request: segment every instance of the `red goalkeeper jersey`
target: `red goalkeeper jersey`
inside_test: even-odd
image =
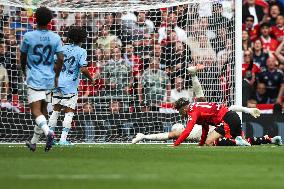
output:
[[[188,110],[188,114],[189,120],[185,129],[180,136],[176,141],[174,145],[176,146],[183,142],[189,135],[193,128],[195,124],[202,125],[203,129],[202,130],[202,134],[201,138],[200,145],[203,145],[206,139],[209,127],[209,125],[213,125],[216,126],[222,123],[224,115],[228,112],[228,108],[224,105],[222,105],[215,103],[201,102],[197,102],[199,103],[194,103],[189,105]]]

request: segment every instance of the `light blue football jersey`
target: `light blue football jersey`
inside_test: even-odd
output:
[[[55,85],[54,79],[55,81],[54,62],[55,64],[54,57],[55,54],[63,51],[61,39],[59,35],[51,31],[45,30],[37,30],[28,32],[24,35],[22,45],[21,43],[20,51],[27,54],[27,76],[26,80],[29,87],[36,89],[42,90],[46,90],[53,89]]]
[[[76,45],[71,44],[69,45],[64,45],[63,48],[64,58],[64,62],[59,78],[58,84],[58,88],[61,92],[63,94],[76,94],[78,93],[77,88],[78,90],[79,80],[80,68],[86,66],[87,66],[87,60],[86,62],[87,54],[86,50]]]

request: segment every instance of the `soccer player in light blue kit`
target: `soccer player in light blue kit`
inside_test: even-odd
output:
[[[67,139],[68,132],[69,132],[76,107],[78,98],[78,93],[79,77],[80,71],[91,81],[94,86],[95,81],[90,74],[86,66],[87,66],[86,57],[87,59],[87,51],[80,47],[82,43],[86,39],[87,35],[86,31],[80,27],[71,27],[68,32],[68,38],[70,45],[63,45],[64,61],[63,68],[62,68],[58,82],[58,86],[56,90],[53,94],[52,103],[54,106],[53,112],[49,119],[49,127],[53,130],[57,125],[57,121],[61,110],[64,106],[65,116],[62,124],[63,128],[60,140],[58,144],[61,145],[72,145]]]
[[[28,99],[31,109],[32,114],[35,119],[36,124],[33,137],[30,142],[26,142],[26,146],[32,151],[36,151],[36,145],[42,133],[43,132],[47,138],[46,142],[45,151],[51,150],[54,134],[48,127],[46,118],[47,114],[47,104],[51,99],[51,90],[55,88],[62,66],[64,57],[62,51],[61,37],[53,32],[49,31],[47,26],[52,18],[52,13],[47,7],[41,7],[37,9],[35,14],[37,23],[37,30],[28,32],[24,35],[20,49],[21,53],[20,58],[22,70],[24,73],[28,87]],[[54,62],[54,55],[57,55],[57,63]]]

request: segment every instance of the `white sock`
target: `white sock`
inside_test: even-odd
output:
[[[66,141],[68,133],[70,130],[72,121],[74,114],[73,112],[67,112],[69,113],[65,113],[65,115],[63,123],[63,128],[61,136],[60,141]]]
[[[50,131],[50,130],[47,124],[47,121],[44,115],[39,115],[41,116],[38,116],[35,120],[39,128],[41,128],[45,135],[47,136]]]
[[[42,129],[37,126],[34,127],[34,132],[32,140],[31,138],[31,143],[34,144],[38,143],[41,135],[43,133]]]
[[[202,88],[197,76],[192,76],[192,87],[194,92],[196,96],[196,98],[204,97],[203,89]]]
[[[50,126],[50,130],[54,131],[56,126],[57,126],[57,122],[59,115],[60,117],[60,112],[58,111],[53,111],[50,117],[48,123],[49,128]]]
[[[145,135],[144,137],[145,139],[154,140],[165,140],[169,139],[169,133],[167,132],[165,133],[161,133],[155,134]]]

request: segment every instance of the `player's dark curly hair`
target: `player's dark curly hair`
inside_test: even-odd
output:
[[[52,12],[51,10],[45,7],[41,7],[37,9],[35,13],[36,21],[39,26],[47,26],[49,22],[50,22],[53,17]]]
[[[175,103],[175,109],[179,110],[181,108],[184,106],[188,105],[189,103],[189,101],[188,100],[184,98],[182,98],[178,99]]]
[[[75,26],[71,27],[70,27],[68,31],[67,37],[68,37],[70,43],[73,43],[78,44],[84,41],[85,41],[85,40],[87,36],[87,34],[86,30],[81,27]]]

